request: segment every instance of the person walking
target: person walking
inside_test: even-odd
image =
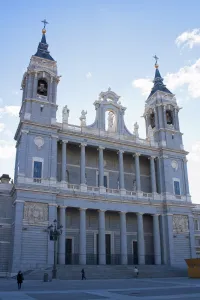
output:
[[[18,289],[21,289],[21,285],[22,285],[24,279],[23,274],[20,270],[17,275],[17,277]]]
[[[139,274],[139,271],[137,267],[135,265],[134,272],[136,278],[137,278]]]
[[[82,276],[82,280],[85,279],[86,280],[85,274],[85,270],[83,269],[81,270]]]

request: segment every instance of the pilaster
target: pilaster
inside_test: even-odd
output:
[[[189,216],[189,230],[190,244],[191,258],[196,258],[195,240],[194,229],[194,219],[193,215],[189,215],[188,218]]]
[[[118,151],[119,159],[119,181],[121,193],[123,193],[125,191],[124,186],[124,168],[123,159],[123,155],[124,151],[120,150]]]
[[[140,173],[140,164],[139,159],[140,153],[135,153],[134,158],[135,156],[135,165],[136,181],[136,189],[139,194],[141,192],[141,188]]]
[[[56,183],[57,177],[57,146],[58,136],[56,135],[52,135],[51,138],[51,149],[50,166],[51,167],[50,178],[51,182]]]
[[[81,167],[80,165],[81,171],[81,189],[82,191],[86,191],[87,189],[86,183],[85,172],[85,147],[88,145],[85,143],[81,143],[80,148],[81,146]]]
[[[48,265],[51,266],[53,265],[54,261],[54,241],[51,241],[48,235],[47,239],[48,237]],[[57,220],[57,205],[52,203],[53,204],[49,204],[49,227],[52,224],[53,225],[54,220]]]
[[[62,229],[62,233],[59,237],[59,264],[65,265],[65,249],[66,233],[66,208],[65,206],[61,206],[59,207],[60,221],[60,225],[64,226],[63,227]]]
[[[67,156],[67,149],[66,151],[67,146],[67,142],[69,142],[64,140],[62,142],[62,182],[65,183],[66,183],[66,167],[67,159],[66,154]]]
[[[161,253],[160,236],[159,220],[159,216],[158,214],[154,214],[153,217],[153,233],[154,247],[154,251],[155,263],[156,265],[160,265],[161,263]]]
[[[143,214],[141,213],[137,213],[137,232],[138,248],[138,261],[140,265],[146,264],[145,263],[145,250],[144,237],[143,220]]]

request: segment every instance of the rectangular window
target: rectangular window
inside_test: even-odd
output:
[[[38,161],[34,161],[33,173],[33,177],[35,182],[41,182],[42,174],[42,162]]]
[[[194,221],[194,227],[195,231],[198,231],[199,229],[199,222],[196,218]]]
[[[200,245],[200,239],[198,238],[196,238],[195,241],[195,245],[199,247]]]
[[[176,180],[174,180],[174,194],[178,196],[180,196],[181,195],[180,190],[180,182]]]

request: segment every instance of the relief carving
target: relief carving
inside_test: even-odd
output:
[[[48,205],[43,203],[40,203],[26,202],[24,208],[24,220],[25,220],[30,224],[37,224],[43,222],[48,221]]]
[[[173,215],[173,230],[177,232],[178,233],[185,233],[189,231],[188,218],[188,216],[184,215]]]

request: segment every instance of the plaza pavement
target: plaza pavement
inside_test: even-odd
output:
[[[139,279],[115,280],[102,280],[70,281],[56,280],[46,283],[39,281],[26,281],[25,279],[22,290],[18,291],[16,281],[12,279],[0,279],[0,300],[99,300],[103,299],[112,300],[157,300],[172,299],[195,300],[200,299],[200,279],[177,278],[147,279]]]

